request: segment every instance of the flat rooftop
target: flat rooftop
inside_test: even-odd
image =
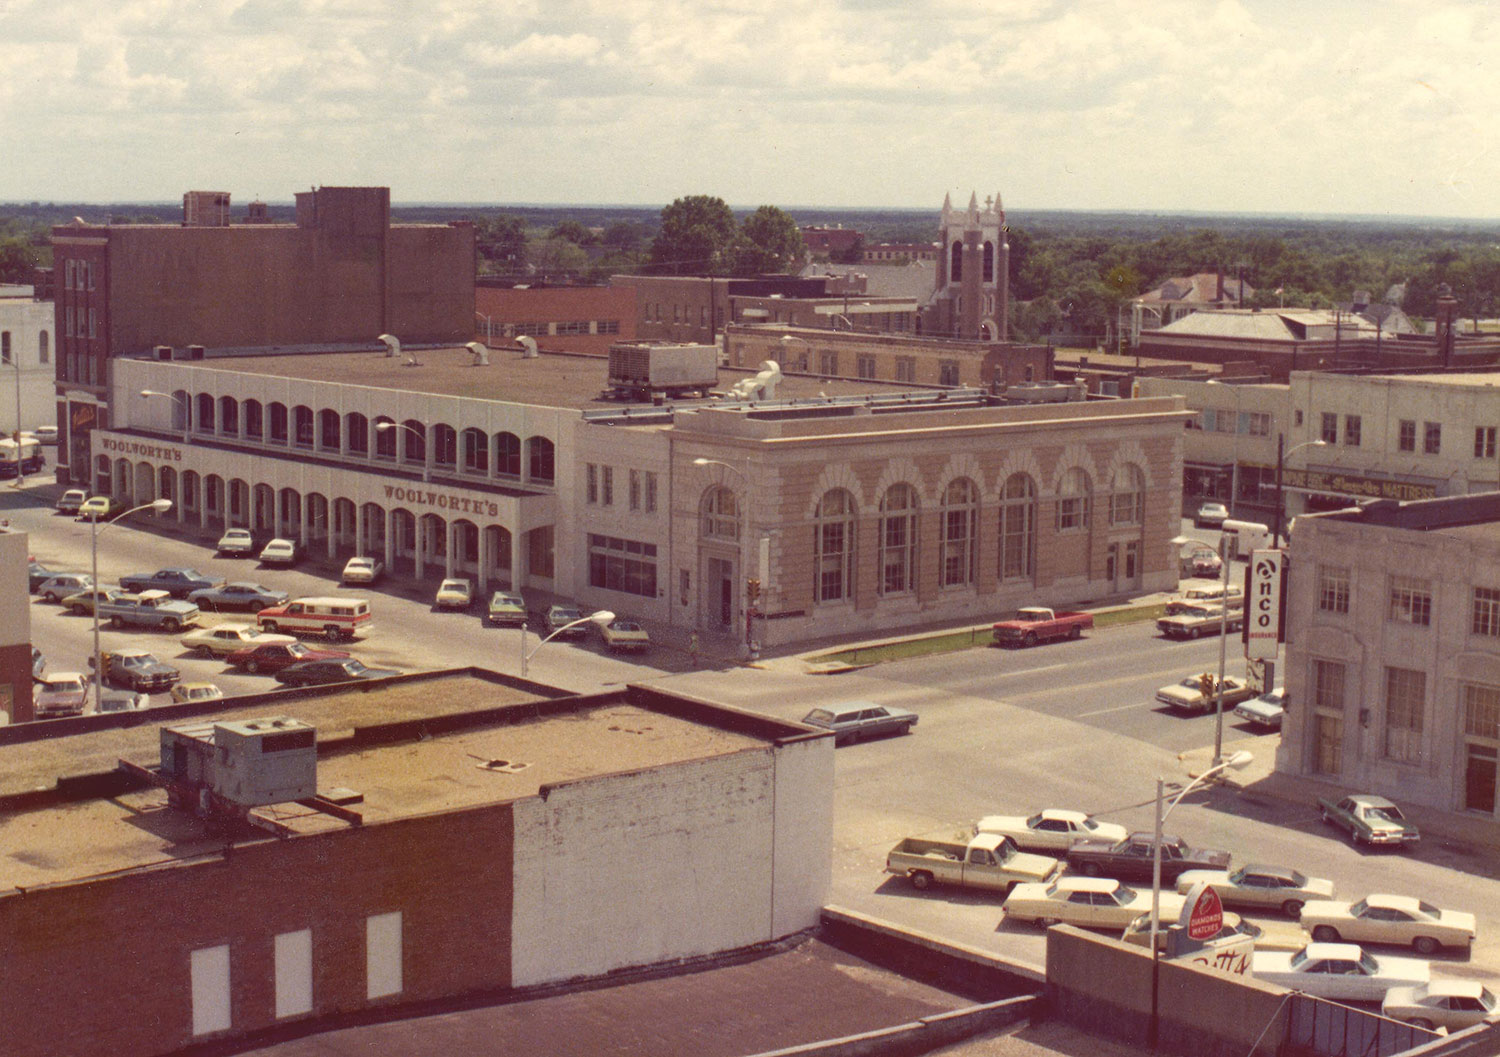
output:
[[[464,345],[438,348],[404,348],[398,357],[388,357],[384,351],[299,351],[280,354],[209,355],[200,361],[174,361],[196,368],[381,388],[584,410],[603,410],[650,405],[607,399],[600,395],[608,388],[608,360],[602,356],[545,353],[529,360],[511,349],[489,349],[489,366],[474,366],[472,354]],[[776,392],[776,399],[887,393],[923,388],[913,384],[829,378],[806,375],[783,375]],[[722,391],[756,373],[756,369],[719,367],[716,390]],[[706,401],[676,400],[674,406],[698,406]]]
[[[318,787],[321,794],[340,787],[363,794],[363,802],[349,805],[371,823],[535,796],[544,785],[763,748],[775,737],[801,735],[802,728],[695,702],[681,708],[652,706],[670,695],[633,688],[583,698],[548,698],[461,671],[424,676],[387,685],[315,695],[290,690],[253,696],[251,705],[185,714],[171,707],[136,714],[131,725],[0,745],[0,862],[0,888],[26,888],[222,853],[226,839],[191,814],[168,808],[166,790],[152,786],[120,792],[108,782],[120,758],[151,768],[160,761],[160,727],[285,715],[313,725],[319,734]],[[295,802],[255,810],[298,834],[344,829],[348,823]],[[99,795],[24,795],[59,787],[95,782]],[[253,830],[236,844],[277,839],[268,832]]]
[[[1482,492],[1473,494],[1411,501],[1382,500],[1351,509],[1308,515],[1310,524],[1312,518],[1421,532],[1442,530],[1449,534],[1471,535],[1475,538],[1493,538],[1500,530],[1500,492]]]

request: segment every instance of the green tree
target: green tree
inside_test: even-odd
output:
[[[610,224],[605,230],[601,240],[603,245],[609,249],[625,253],[638,253],[646,245],[647,233],[643,225],[635,222],[622,221]]]
[[[726,266],[725,256],[737,234],[733,213],[721,198],[699,195],[679,198],[661,211],[661,231],[653,241],[651,251],[651,269],[659,274],[679,275],[700,273],[723,274]]]
[[[599,237],[577,220],[566,220],[555,225],[550,233],[549,238],[558,239],[564,239],[580,247],[599,244]]]
[[[588,256],[584,250],[566,238],[549,237],[544,239],[533,240],[527,244],[526,253],[529,269],[534,271],[538,278],[575,276],[583,273],[588,268]]]
[[[804,264],[805,250],[799,227],[793,218],[775,206],[761,206],[744,220],[738,236],[731,245],[729,257],[731,274],[742,276],[796,271]]]
[[[37,261],[37,254],[32,250],[25,237],[18,236],[0,239],[0,283],[29,284],[33,281],[32,273]]]
[[[487,262],[493,262],[492,270],[505,274],[518,274],[525,270],[527,263],[527,231],[524,221],[519,217],[509,214],[475,219],[476,241],[480,257]]]
[[[858,264],[862,262],[865,243],[864,235],[858,235],[846,250],[840,251],[831,251],[830,256],[830,263]]]

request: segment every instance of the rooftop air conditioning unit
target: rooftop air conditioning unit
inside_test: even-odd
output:
[[[205,788],[224,801],[244,808],[302,800],[316,796],[316,774],[317,756],[315,727],[285,716],[237,721],[190,724],[160,729],[161,773],[178,783]]]

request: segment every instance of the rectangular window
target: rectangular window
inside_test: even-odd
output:
[[[367,1000],[401,993],[403,989],[402,958],[402,914],[398,911],[367,917],[367,968]]]
[[[11,331],[0,331],[0,361],[6,364],[10,364],[12,359]]]
[[[1466,735],[1491,740],[1500,740],[1500,688],[1466,684],[1462,687],[1464,708],[1463,713],[1464,731]]]
[[[306,929],[276,935],[274,943],[275,1016],[281,1018],[309,1013],[312,1009],[312,953],[311,930]]]
[[[707,325],[707,305],[700,305],[700,311],[699,326],[702,327]]]
[[[96,310],[93,306],[88,308],[88,336],[90,339],[97,337],[96,322],[97,324]]]
[[[1475,427],[1474,457],[1492,459],[1496,457],[1496,427]]]
[[[657,595],[656,545],[595,534],[589,534],[589,574],[591,586],[651,598]]]
[[[1408,763],[1421,763],[1425,705],[1425,671],[1387,667],[1386,672],[1386,696],[1384,753],[1387,758]]]
[[[1430,581],[1415,577],[1393,576],[1391,580],[1388,620],[1427,627],[1430,623],[1431,605],[1431,590]]]
[[[1321,416],[1321,439],[1326,443],[1331,445],[1337,443],[1338,429],[1338,414],[1324,412]]]
[[[650,471],[645,471],[643,475],[645,487],[644,506],[645,513],[655,513],[657,509],[658,488],[657,483],[657,473]]]
[[[1428,422],[1424,424],[1424,454],[1439,454],[1441,449],[1441,423]]]
[[[64,278],[64,290],[70,290],[74,289],[77,260],[69,259],[65,261]]]
[[[586,466],[586,502],[591,505],[598,503],[598,466],[589,462]]]
[[[955,360],[939,360],[939,384],[951,386],[959,386],[959,363]]]
[[[826,376],[838,376],[838,353],[835,351],[825,351],[819,352],[820,368],[820,373]]]
[[[897,381],[914,382],[916,362],[914,357],[908,356],[897,356],[895,360],[895,375]]]
[[[1302,427],[1304,420],[1304,414],[1302,410],[1298,409],[1294,411],[1294,425],[1297,427]]]
[[[87,279],[87,289],[91,291],[95,289],[93,262],[88,262],[85,264]]]
[[[876,375],[876,363],[874,355],[862,354],[856,354],[856,367],[857,377],[863,379],[874,379]]]
[[[1313,666],[1312,704],[1315,708],[1333,711],[1342,712],[1344,704],[1345,665],[1340,662],[1314,659]]]
[[[1413,420],[1400,420],[1398,426],[1398,450],[1404,452],[1415,452],[1416,424]]]
[[[634,512],[638,512],[641,508],[642,498],[642,485],[640,471],[632,468],[629,472],[628,485],[628,497],[629,509]]]
[[[1360,415],[1346,415],[1344,421],[1344,442],[1346,446],[1359,447],[1361,442],[1362,420]]]
[[[192,1031],[195,1036],[228,1030],[231,1026],[229,946],[222,945],[194,950],[190,953],[190,986],[192,1010]]]
[[[1272,417],[1269,413],[1261,412],[1247,412],[1248,426],[1247,432],[1254,436],[1269,436],[1271,428],[1271,421]]]
[[[1349,610],[1349,570],[1345,567],[1319,565],[1317,585],[1318,610],[1326,612],[1347,614]]]
[[[66,337],[71,337],[75,336],[75,312],[72,306],[65,307],[64,333]]]
[[[1500,637],[1500,590],[1478,587],[1474,587],[1472,598],[1471,633],[1493,637]]]
[[[620,334],[620,321],[616,319],[614,320],[604,320],[596,321],[596,334]]]
[[[673,322],[677,323],[681,321],[681,304],[673,304]]]
[[[613,481],[612,466],[601,466],[600,470],[601,482],[601,505],[609,506],[613,504]]]

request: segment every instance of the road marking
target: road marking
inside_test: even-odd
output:
[[[1086,718],[1136,709],[1142,707],[1139,703],[1135,704],[1100,710],[1078,714],[1072,718],[1077,719]]]
[[[1057,670],[1068,667],[1064,664],[1059,663],[1035,668],[997,673],[1002,677],[1028,675]]]

